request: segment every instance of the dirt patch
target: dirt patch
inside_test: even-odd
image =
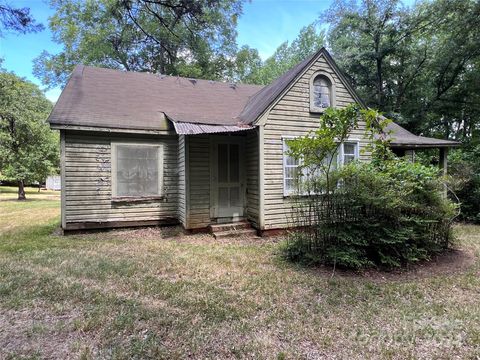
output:
[[[266,244],[271,243],[277,243],[283,239],[282,237],[270,237],[264,238],[256,236],[241,235],[229,238],[216,239],[208,233],[187,234],[181,226],[169,226],[163,227],[153,226],[151,227],[117,229],[113,229],[91,230],[77,233],[75,236],[89,238],[94,234],[104,239],[128,239],[129,241],[142,240],[172,240],[180,243],[191,244],[222,244],[226,245],[230,244],[243,245]],[[61,234],[61,229],[54,230],[53,236]]]
[[[388,271],[377,269],[369,269],[357,272],[340,269],[336,269],[334,272],[332,267],[320,267],[314,270],[323,276],[327,275],[344,278],[360,278],[370,280],[377,282],[412,280],[429,278],[439,276],[446,276],[458,274],[469,270],[475,263],[477,259],[473,251],[465,249],[452,249],[442,254],[436,256],[429,261],[423,261],[404,268]]]

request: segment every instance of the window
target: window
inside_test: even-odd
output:
[[[141,144],[112,144],[112,192],[114,197],[142,197],[161,196],[163,183],[163,145]]]
[[[339,148],[339,162],[342,164],[347,164],[352,162],[357,159],[358,159],[359,154],[358,147],[358,143],[348,142],[344,142]]]
[[[310,87],[310,112],[323,112],[326,108],[335,106],[335,99],[333,82],[329,75],[322,73],[317,73],[311,78]]]
[[[284,195],[289,195],[295,192],[298,178],[299,171],[300,161],[288,155],[289,148],[288,144],[288,140],[292,140],[287,138],[283,140],[283,153],[284,175]]]
[[[288,196],[294,193],[298,189],[297,185],[298,185],[297,181],[302,181],[302,179],[298,178],[299,172],[299,168],[302,163],[301,159],[296,159],[288,155],[288,141],[293,139],[291,138],[283,138],[283,145],[284,189],[284,196]],[[339,145],[337,154],[328,156],[324,159],[325,164],[331,163],[331,171],[342,165],[347,164],[358,159],[359,155],[358,142],[346,142]],[[307,177],[313,175],[318,175],[318,170],[308,172],[302,175]]]
[[[314,106],[320,108],[326,108],[331,106],[331,101],[330,86],[327,79],[322,76],[317,76],[314,81],[313,88]]]

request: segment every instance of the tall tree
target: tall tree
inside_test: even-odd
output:
[[[282,43],[275,51],[273,55],[266,59],[262,66],[255,68],[248,78],[248,82],[265,85],[269,84],[299,62],[303,60],[317,51],[325,44],[325,33],[315,23],[302,28],[296,39],[290,44],[287,42]]]
[[[58,135],[50,129],[45,120],[51,110],[52,105],[39,88],[34,84],[7,72],[0,72],[0,173],[2,178],[17,182],[19,187],[18,194],[18,200],[25,200],[24,184],[28,181],[43,181],[47,175],[55,171],[58,166],[59,155],[58,150]]]
[[[322,16],[322,20],[329,24],[328,36],[329,44],[336,58],[368,104],[385,112],[416,132],[435,132],[439,130],[444,137],[460,135],[451,131],[452,125],[458,117],[464,118],[464,108],[473,98],[462,97],[459,91],[470,84],[469,91],[475,93],[479,86],[470,81],[475,77],[474,70],[480,54],[478,39],[480,35],[480,2],[473,0],[438,0],[421,2],[408,9],[397,0],[383,0],[379,1],[367,0],[355,1],[339,0]]]
[[[35,32],[40,31],[44,28],[42,24],[37,23],[30,13],[30,9],[26,7],[22,8],[12,6],[6,1],[0,1],[0,36],[2,36],[5,31],[11,31],[20,33]]]
[[[93,0],[89,1],[75,0],[51,0],[51,6],[55,9],[55,13],[50,19],[49,25],[55,41],[63,46],[63,50],[58,54],[52,54],[45,51],[34,62],[34,73],[48,86],[63,85],[75,65],[79,63],[128,70],[215,79],[222,79],[228,70],[236,51],[236,21],[242,10],[242,0]]]
[[[263,63],[261,58],[257,49],[250,48],[250,47],[245,45],[240,48],[237,53],[231,67],[231,72],[227,75],[228,79],[235,82],[248,83],[250,84],[261,83],[259,79],[257,79],[258,75],[261,70]]]

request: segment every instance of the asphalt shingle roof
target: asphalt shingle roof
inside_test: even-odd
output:
[[[214,132],[220,132],[226,129],[237,131],[249,128],[252,123],[256,121],[295,79],[305,71],[316,58],[322,55],[327,59],[351,93],[355,100],[363,105],[362,101],[349,84],[327,51],[322,47],[318,52],[299,63],[268,86],[236,84],[145,73],[129,72],[79,65],[75,69],[49,117],[51,125],[82,126],[123,129],[158,130],[164,122],[165,117],[175,123],[175,128],[181,129],[181,133],[197,133],[207,127]],[[390,123],[390,127],[393,147],[439,147],[458,146],[456,142],[419,136],[414,135],[395,123]],[[213,131],[212,127],[219,127]]]
[[[257,85],[235,85],[227,83],[134,72],[129,72],[79,65],[75,69],[70,79],[57,102],[49,118],[51,124],[87,126],[128,129],[158,129],[165,115],[172,121],[207,124],[236,125],[239,121],[238,116],[251,96],[263,88]]]

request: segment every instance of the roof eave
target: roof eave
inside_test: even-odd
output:
[[[399,143],[391,142],[390,145],[391,148],[402,149],[411,149],[432,148],[453,148],[460,147],[461,143],[451,141],[453,142],[445,143],[420,143],[422,144],[416,143]]]

